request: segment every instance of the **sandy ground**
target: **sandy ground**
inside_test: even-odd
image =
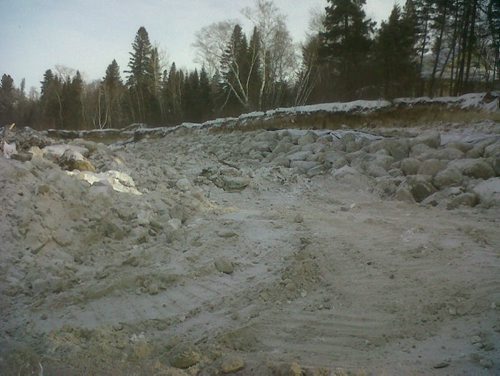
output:
[[[235,152],[251,139],[268,140],[270,132],[219,134],[197,131],[115,147],[98,146],[89,159],[101,170],[120,168],[131,175],[142,196],[116,192],[103,186],[91,187],[64,173],[57,165],[42,159],[25,162],[1,160],[1,221],[0,374],[80,375],[97,374],[213,375],[231,371],[241,375],[403,375],[500,375],[500,207],[460,207],[453,210],[382,198],[369,177],[359,174],[335,175],[330,171],[312,177]],[[216,169],[248,177],[250,183],[247,188],[231,192],[221,189],[208,176]],[[455,129],[441,136],[456,140],[471,136]],[[498,134],[498,123],[481,132]]]

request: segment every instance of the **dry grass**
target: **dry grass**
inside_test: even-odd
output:
[[[304,114],[293,114],[279,115],[269,118],[246,119],[242,121],[238,121],[234,124],[229,124],[211,130],[218,132],[224,132],[236,130],[245,131],[289,129],[329,129],[334,130],[346,127],[351,128],[411,127],[421,125],[427,125],[437,123],[471,122],[483,120],[489,120],[500,121],[500,113],[475,110],[465,110],[454,108],[446,108],[436,105],[427,105],[410,108],[395,108],[383,109],[369,113],[331,113],[323,112]]]

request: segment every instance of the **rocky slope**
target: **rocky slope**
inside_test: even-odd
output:
[[[491,120],[474,123],[421,125],[417,128],[378,128],[367,130],[267,130],[222,132],[211,129],[177,129],[161,139],[144,137],[131,142],[106,145],[76,138],[64,144],[35,132],[17,132],[19,160],[0,158],[1,243],[0,248],[0,374],[210,375],[231,373],[243,375],[446,374],[490,375],[500,372],[500,234],[498,230],[500,206],[500,124]]]

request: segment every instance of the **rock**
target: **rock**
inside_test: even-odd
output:
[[[500,176],[500,156],[497,156],[497,157],[491,160],[491,163],[496,175],[496,176]]]
[[[293,168],[297,170],[301,173],[306,173],[313,168],[318,167],[320,166],[318,162],[312,161],[292,161],[290,164],[290,168]]]
[[[287,376],[302,376],[303,374],[303,372],[301,367],[298,362],[293,362],[290,366],[290,367],[286,373]]]
[[[82,171],[86,171],[95,172],[96,170],[94,166],[80,153],[72,149],[67,149],[61,156],[59,159],[59,165],[63,168],[70,171],[77,170]]]
[[[424,144],[416,144],[411,147],[410,156],[411,157],[420,157],[425,155],[431,153],[433,149],[432,149],[428,146]]]
[[[286,139],[281,139],[272,151],[273,154],[288,153],[293,146],[294,146],[290,141]]]
[[[316,142],[317,136],[315,133],[311,132],[307,132],[306,134],[298,139],[298,145],[304,145],[312,143]]]
[[[52,144],[53,140],[39,132],[28,127],[24,127],[16,130],[15,135],[16,144],[19,150],[26,151],[33,147],[43,148],[46,146]]]
[[[234,268],[233,263],[229,260],[223,257],[216,259],[214,263],[215,267],[219,272],[227,274],[231,274],[234,272]]]
[[[427,197],[436,192],[436,188],[431,184],[430,179],[424,175],[415,175],[413,176],[409,176],[406,180],[406,184],[409,190],[417,202],[421,202]]]
[[[308,170],[307,169],[306,175],[311,178],[322,174],[325,172],[325,168],[321,165],[316,165],[318,166],[313,167]]]
[[[167,368],[163,370],[158,373],[155,373],[155,376],[189,376],[191,375],[181,369],[168,367],[169,368]]]
[[[495,143],[494,143],[485,147],[484,152],[484,157],[488,158],[489,157],[500,157],[500,141]]]
[[[491,165],[484,159],[463,159],[450,162],[450,166],[455,167],[463,173],[461,174],[478,179],[488,179],[495,176],[495,173]]]
[[[471,344],[481,343],[482,340],[481,337],[476,335],[477,336],[472,336],[470,340],[471,342]]]
[[[375,177],[380,177],[387,176],[388,174],[386,170],[382,167],[379,165],[375,163],[368,163],[366,167],[365,168],[366,173],[370,176]]]
[[[171,218],[173,219],[168,220],[167,225],[167,230],[174,231],[176,231],[180,229],[182,225],[182,221],[180,219],[176,218]]]
[[[437,173],[433,180],[434,185],[440,189],[450,186],[460,185],[463,180],[463,176],[461,172],[455,167],[449,167],[444,170]]]
[[[343,153],[330,151],[332,152],[326,152],[320,159],[320,161],[324,163],[326,167],[336,169],[343,167],[348,164],[348,161],[344,158]]]
[[[414,203],[416,202],[412,194],[407,188],[403,187],[399,187],[396,192],[394,196],[394,197],[396,200],[405,202],[410,203]]]
[[[447,148],[452,148],[462,151],[460,152],[465,153],[467,152],[473,148],[473,145],[467,143],[459,142],[451,142],[446,145]]]
[[[396,192],[401,182],[402,181],[398,178],[394,178],[389,176],[384,176],[376,179],[377,183],[376,188],[382,197],[389,197],[393,196]]]
[[[496,177],[485,181],[483,181],[478,184],[473,188],[473,192],[478,196],[480,201],[482,205],[489,206],[500,206],[500,177]]]
[[[237,372],[245,367],[245,363],[244,361],[240,356],[232,355],[233,356],[228,356],[223,359],[221,365],[221,372],[225,374],[228,374]]]
[[[55,144],[44,147],[42,150],[44,157],[54,161],[58,161],[67,150],[70,150],[84,157],[89,154],[88,149],[80,146],[67,144]]]
[[[292,163],[295,161],[306,161],[308,158],[312,153],[309,151],[297,151],[299,152],[295,152],[287,156],[287,157],[291,164]]]
[[[418,174],[423,175],[427,175],[434,176],[439,172],[445,169],[447,164],[447,163],[437,159],[427,159],[429,160],[424,160],[420,165],[418,170]]]
[[[17,160],[22,162],[26,162],[31,160],[33,156],[31,153],[27,152],[19,152],[15,154],[13,154],[11,155],[11,159]]]
[[[431,131],[433,132],[427,132],[415,138],[412,142],[413,145],[422,144],[429,146],[431,148],[438,148],[441,144],[441,138],[440,133],[436,131]]]
[[[452,160],[464,158],[465,154],[465,153],[457,149],[453,148],[448,148],[447,146],[447,148],[436,150],[428,154],[428,157],[430,157],[434,159],[445,160]]]
[[[475,159],[483,157],[483,155],[485,147],[481,145],[477,145],[473,147],[473,148],[466,152],[466,158]]]
[[[188,179],[184,178],[180,179],[176,182],[176,187],[180,190],[184,192],[188,191],[191,187],[191,185]]]
[[[401,163],[400,168],[404,175],[416,175],[418,171],[420,166],[420,162],[418,159],[414,158],[406,158],[401,161]]]
[[[388,139],[382,141],[384,145],[384,149],[397,161],[401,160],[408,157],[409,155],[410,148],[408,140],[404,139]]]
[[[447,209],[451,210],[457,208],[461,206],[473,207],[477,205],[478,201],[478,198],[476,194],[472,193],[464,193],[457,196],[453,197],[449,203],[447,205]]]
[[[444,362],[440,362],[434,365],[433,368],[438,369],[440,369],[448,367],[451,364],[447,361],[442,361]]]
[[[294,222],[297,223],[303,223],[304,221],[303,215],[299,213],[294,217]]]
[[[200,362],[201,358],[200,354],[196,349],[190,348],[186,348],[173,355],[170,360],[170,364],[174,367],[182,369],[186,369],[195,365]]]
[[[217,231],[216,233],[219,237],[227,239],[230,238],[239,237],[238,233],[234,232],[236,231],[228,230],[224,230],[226,231]]]
[[[221,175],[217,180],[216,185],[228,192],[238,192],[243,190],[250,184],[251,180],[250,178],[241,176],[233,176]]]
[[[484,358],[480,360],[479,363],[483,368],[489,369],[493,368],[494,363],[493,362],[493,361],[489,359]]]

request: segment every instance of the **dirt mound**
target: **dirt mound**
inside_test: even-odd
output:
[[[28,132],[22,147],[31,160],[0,159],[1,243],[0,252],[0,369],[2,374],[132,374],[167,375],[236,373],[241,375],[302,374],[440,374],[445,366],[449,373],[486,374],[500,372],[500,337],[499,320],[500,292],[498,213],[500,209],[500,125],[492,120],[470,124],[443,124],[431,127],[326,131],[296,130],[215,132],[198,128],[161,137],[108,145],[75,138],[64,143]]]

